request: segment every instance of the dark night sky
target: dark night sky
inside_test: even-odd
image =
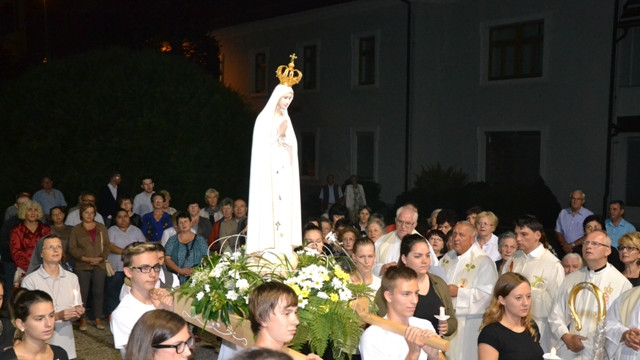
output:
[[[345,2],[353,0],[165,0],[46,0],[49,50],[51,58],[62,57],[95,47],[117,45],[136,47],[142,46],[151,39],[164,38],[182,38],[205,35],[208,30],[227,26]],[[29,0],[26,16],[29,57],[39,57],[34,53],[42,53],[45,46],[43,6],[45,0]]]

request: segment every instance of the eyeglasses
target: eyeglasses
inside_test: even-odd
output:
[[[596,248],[601,247],[609,247],[609,245],[607,244],[603,244],[598,242],[592,241],[583,241],[583,247],[587,247],[591,245],[592,246]]]
[[[410,222],[398,220],[396,220],[396,224],[401,227],[404,226],[412,227],[415,223],[416,222]]]
[[[190,336],[185,342],[181,342],[177,344],[173,345],[165,344],[156,344],[150,345],[154,348],[157,349],[170,348],[174,348],[177,354],[180,354],[184,352],[187,347],[192,348],[193,348],[195,342],[193,336]]]
[[[621,246],[618,248],[619,252],[622,252],[626,250],[630,252],[634,251],[635,250],[640,250],[636,247],[628,246]]]
[[[140,271],[140,272],[144,274],[146,273],[150,273],[152,269],[156,272],[160,272],[162,268],[162,265],[158,264],[157,264],[153,266],[145,265],[137,267],[130,266],[129,268],[133,270],[136,269]]]
[[[62,250],[62,246],[60,245],[56,245],[58,246],[50,246],[42,248],[45,250],[57,251],[55,250]]]

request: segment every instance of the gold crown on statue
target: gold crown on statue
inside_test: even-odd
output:
[[[285,85],[291,87],[297,84],[301,81],[303,75],[302,72],[294,67],[294,60],[297,58],[295,54],[290,55],[291,60],[288,65],[282,65],[277,68],[276,73],[281,85]]]

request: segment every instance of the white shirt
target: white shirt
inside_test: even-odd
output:
[[[389,331],[383,329],[375,325],[371,325],[365,330],[360,339],[359,350],[363,360],[404,360],[409,352],[409,347],[404,337]],[[431,323],[427,320],[414,317],[409,317],[409,324],[414,327],[435,331]],[[427,360],[427,355],[422,349],[418,360]]]

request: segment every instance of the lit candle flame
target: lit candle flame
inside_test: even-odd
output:
[[[439,309],[440,311],[439,315],[440,317],[444,317],[446,316],[445,312],[445,308],[441,306]]]

